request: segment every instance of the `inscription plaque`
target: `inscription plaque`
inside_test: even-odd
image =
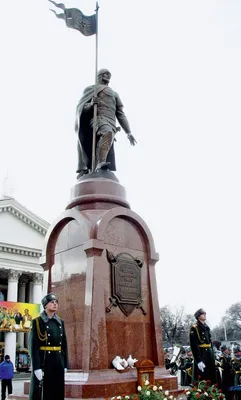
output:
[[[115,255],[111,252],[107,250],[107,258],[111,266],[111,291],[112,297],[109,299],[110,303],[108,307],[106,307],[106,312],[110,312],[113,306],[117,307],[118,305],[121,310],[126,316],[130,315],[135,308],[140,308],[144,315],[146,315],[146,313],[142,306],[141,274],[141,270],[143,262],[127,253],[122,253]]]

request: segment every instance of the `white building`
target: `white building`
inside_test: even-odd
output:
[[[40,304],[42,296],[43,278],[43,270],[39,263],[39,258],[41,254],[44,240],[49,224],[27,209],[13,198],[4,197],[0,199],[0,301],[8,301]],[[21,347],[27,347],[27,334],[20,333],[0,332],[0,342],[4,342],[5,349],[4,353],[9,354],[14,365],[15,365],[16,346],[17,341]]]

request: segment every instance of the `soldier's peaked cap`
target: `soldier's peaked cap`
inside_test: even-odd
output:
[[[111,76],[111,72],[107,69],[103,68],[98,71],[98,76],[97,74],[98,77],[104,74],[105,73],[109,73]]]
[[[202,308],[198,309],[194,314],[194,316],[197,320],[200,316],[201,315],[206,313],[204,309]]]
[[[42,301],[41,299],[41,302],[44,308],[50,301],[55,300],[58,302],[58,298],[57,297],[54,293],[50,293],[43,297]]]

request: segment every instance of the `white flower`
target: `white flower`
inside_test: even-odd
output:
[[[147,391],[146,394],[148,396],[150,396],[150,391]]]
[[[201,389],[197,389],[198,392],[202,392]]]
[[[125,400],[126,398],[127,400],[131,398],[129,396],[125,396]]]
[[[167,400],[167,398],[162,399],[165,400]]]
[[[123,398],[120,396],[118,396],[117,399],[120,400]]]
[[[165,396],[168,396],[169,395],[169,391],[167,390],[164,392]]]
[[[141,386],[138,386],[137,389],[139,391],[143,390],[142,389]]]
[[[171,395],[170,394],[169,399],[173,399],[173,395]]]
[[[190,391],[187,391],[186,393],[187,397],[190,393]]]
[[[158,386],[160,387],[157,389],[162,390],[163,389],[162,386]]]
[[[208,393],[206,392],[203,394],[208,397]]]
[[[115,400],[115,397],[112,397],[111,400]]]
[[[147,379],[145,382],[145,386],[148,386],[149,385],[149,381]]]
[[[157,391],[157,386],[154,385],[153,387],[153,391]]]

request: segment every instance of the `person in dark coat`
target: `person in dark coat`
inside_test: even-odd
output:
[[[171,358],[170,351],[167,349],[165,349],[164,352],[164,356],[165,366],[167,370],[172,366],[170,366]]]
[[[234,399],[236,400],[240,400],[241,398],[241,346],[238,345],[233,348],[233,357],[231,360],[231,365],[234,373],[233,376],[233,382],[231,386],[229,386],[228,390],[234,394]]]
[[[192,382],[192,374],[193,360],[193,356],[190,348],[189,347],[186,351],[186,354],[182,357],[180,357],[180,363],[179,368],[181,371],[181,378],[180,382],[181,386],[190,386],[190,385]]]
[[[4,400],[6,399],[6,388],[8,388],[8,395],[11,395],[12,393],[12,379],[14,375],[14,368],[13,364],[10,359],[10,357],[9,355],[5,355],[4,361],[0,364],[0,378],[2,381],[1,388],[2,394],[1,399]]]
[[[216,383],[216,370],[214,354],[211,340],[211,336],[210,329],[206,323],[206,312],[202,309],[198,309],[194,315],[197,321],[190,329],[190,346],[193,354],[194,362],[193,379],[193,383],[202,380],[210,380],[213,384]]]
[[[232,351],[230,347],[229,347],[224,344],[224,345],[221,346],[221,351],[222,353],[219,360],[221,369],[222,370],[221,381],[221,389],[222,389],[225,396],[226,400],[231,400],[232,396],[228,388],[234,384],[234,371],[232,367],[231,361],[232,359],[231,355]]]
[[[42,303],[44,310],[40,315],[40,316],[32,320],[32,328],[30,334],[30,352],[32,363],[32,371],[29,400],[36,400],[40,399],[47,400],[64,400],[64,374],[68,367],[68,359],[67,342],[64,324],[64,321],[59,318],[56,313],[58,308],[58,299],[53,293],[49,293],[42,299]],[[43,389],[43,397],[41,397],[41,392]]]
[[[83,95],[77,106],[76,113],[76,118],[75,129],[78,136],[78,164],[77,169],[78,177],[88,173],[92,167],[92,149],[93,127],[93,110],[94,104],[97,104],[97,121],[96,144],[96,171],[103,169],[108,169],[112,171],[116,170],[114,149],[113,146],[115,135],[118,129],[116,127],[116,118],[126,134],[132,146],[137,142],[131,132],[129,124],[123,109],[123,104],[118,94],[108,86],[112,74],[106,69],[101,69],[98,73],[98,80],[96,97],[94,99],[94,85],[88,87],[84,90]]]

